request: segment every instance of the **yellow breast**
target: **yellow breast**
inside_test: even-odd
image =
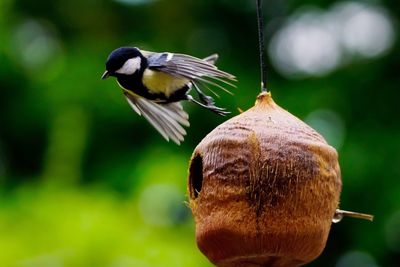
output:
[[[160,93],[164,94],[168,97],[176,91],[182,88],[189,83],[189,80],[184,78],[179,78],[159,71],[155,71],[147,69],[144,72],[142,80],[144,86],[145,86],[149,89],[151,93],[157,94]]]

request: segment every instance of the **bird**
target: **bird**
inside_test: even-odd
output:
[[[219,95],[209,87],[216,87],[226,92],[231,93],[226,87],[235,87],[236,76],[218,69],[215,65],[219,55],[215,54],[202,59],[185,54],[166,52],[150,52],[134,47],[120,47],[111,52],[106,61],[106,70],[102,76],[103,80],[109,77],[115,77],[132,109],[147,120],[167,141],[171,140],[179,145],[183,142],[186,131],[184,127],[190,127],[188,115],[181,105],[181,101],[189,101],[222,116],[230,113],[223,108],[217,107],[213,98],[202,91],[204,87],[217,96]],[[193,89],[197,92],[198,100],[188,93]]]

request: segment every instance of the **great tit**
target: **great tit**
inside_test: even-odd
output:
[[[165,52],[159,53],[144,51],[134,47],[122,47],[113,51],[109,56],[106,62],[106,70],[102,77],[103,80],[111,76],[116,77],[117,81],[133,110],[147,119],[154,127],[167,141],[172,140],[179,145],[184,139],[186,132],[182,126],[189,127],[188,114],[184,111],[180,102],[186,100],[195,103],[220,115],[225,115],[230,112],[216,106],[212,97],[208,96],[202,92],[200,88],[206,88],[213,92],[208,85],[217,87],[225,91],[230,92],[223,85],[234,86],[231,82],[236,81],[235,76],[220,70],[214,65],[218,58],[217,54],[201,59],[187,55]],[[193,87],[199,95],[199,101],[188,94]]]

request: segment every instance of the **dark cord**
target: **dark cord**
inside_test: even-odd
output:
[[[260,60],[261,76],[261,82],[262,80],[261,87],[261,91],[263,92],[267,92],[267,69],[265,53],[265,49],[264,30],[264,21],[262,7],[262,0],[256,0],[257,6],[258,29],[259,37]]]

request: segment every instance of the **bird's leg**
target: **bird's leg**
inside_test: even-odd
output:
[[[213,98],[212,97],[207,95],[202,91],[201,90],[198,85],[194,82],[193,81],[193,85],[199,97],[200,101],[208,106],[214,106],[215,102]]]
[[[186,98],[189,101],[201,106],[202,107],[210,110],[215,113],[219,115],[224,116],[230,113],[223,108],[216,107],[213,102],[211,105],[204,104],[194,99],[191,95],[187,95]]]
[[[198,92],[199,99],[205,104],[208,106],[213,106],[215,103],[214,99],[210,96],[206,95],[201,92]]]

